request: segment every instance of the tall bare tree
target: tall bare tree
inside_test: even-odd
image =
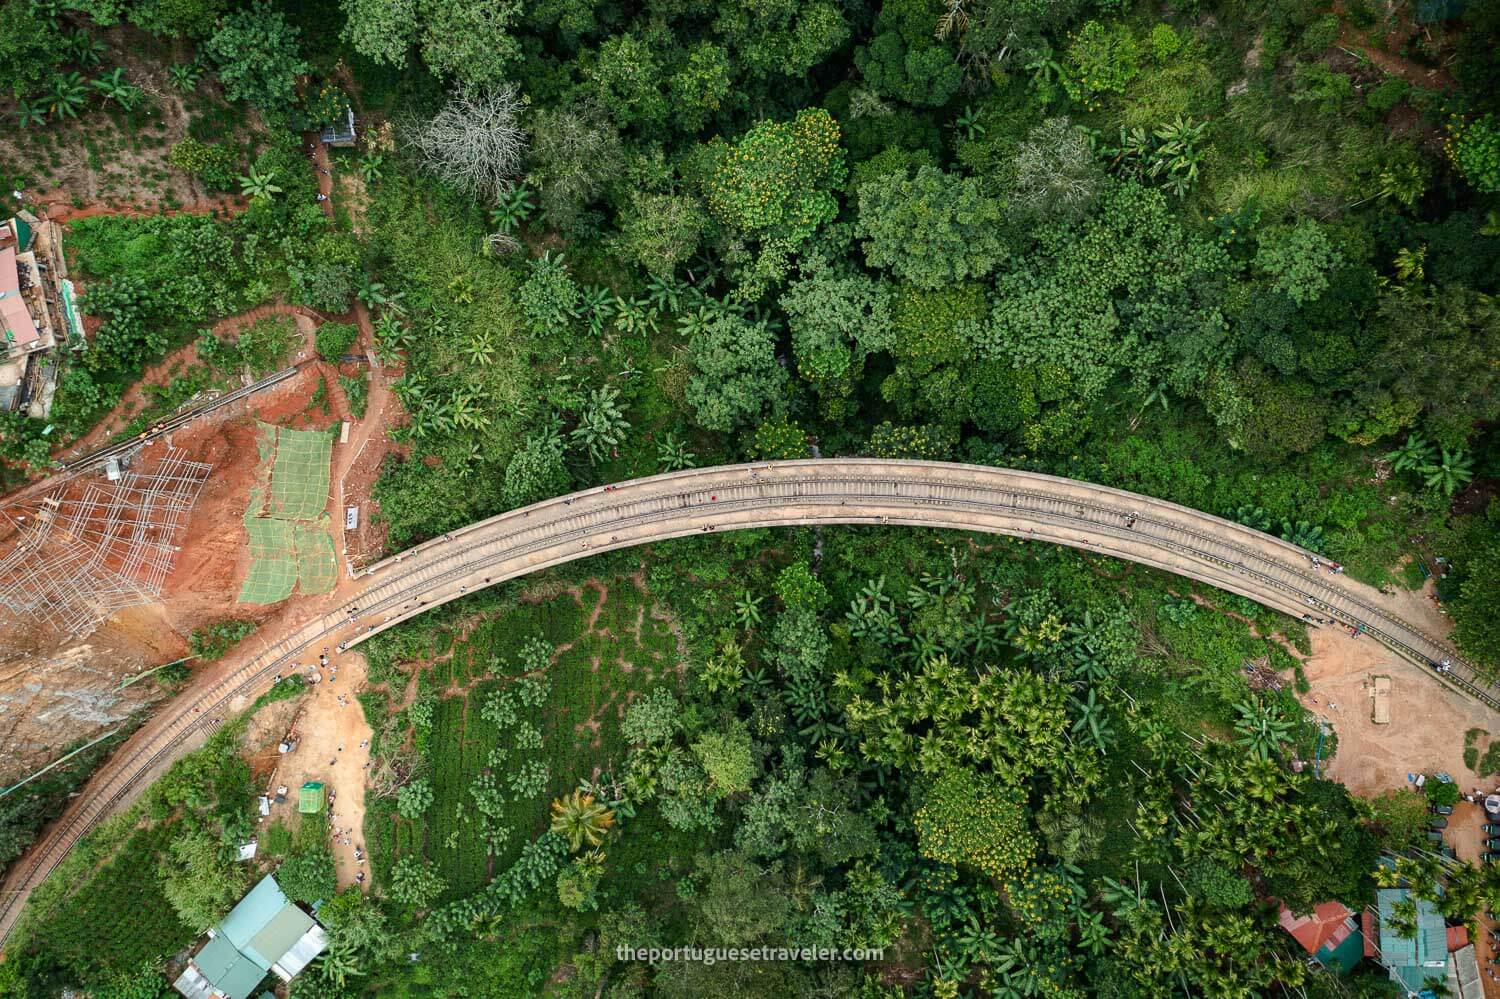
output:
[[[415,150],[424,169],[434,177],[492,206],[514,186],[527,145],[527,134],[520,121],[528,102],[514,86],[486,89],[464,85],[453,91],[444,107],[430,120],[409,122],[403,130],[404,143]]]

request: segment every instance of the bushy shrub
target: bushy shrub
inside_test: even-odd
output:
[[[325,359],[336,362],[351,350],[359,339],[360,331],[357,325],[342,323],[325,323],[317,330],[315,342],[318,354]]]
[[[168,158],[171,164],[198,178],[210,189],[227,191],[236,189],[239,172],[238,156],[234,150],[221,143],[203,143],[189,135],[172,148]]]
[[[1483,193],[1500,193],[1500,120],[1493,115],[1487,115],[1470,123],[1456,122],[1449,127],[1449,137],[1446,143],[1448,153],[1458,171],[1471,186]]]

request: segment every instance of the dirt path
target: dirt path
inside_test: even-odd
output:
[[[52,199],[62,196],[58,193],[44,192],[33,199],[40,203],[46,203],[43,213],[48,220],[64,224],[101,215],[117,215],[133,217],[186,214],[197,215],[208,215],[218,212],[232,215],[243,211],[248,205],[248,197],[225,195],[175,208],[117,206],[106,203],[94,203],[77,206]]]
[[[363,851],[364,789],[369,761],[369,742],[371,734],[356,696],[364,684],[368,668],[363,656],[356,653],[337,654],[330,648],[330,669],[317,671],[324,679],[303,696],[300,713],[293,723],[299,740],[296,750],[283,756],[275,772],[268,780],[265,788],[273,792],[280,785],[290,790],[287,803],[273,807],[271,816],[291,826],[296,808],[295,791],[307,781],[323,781],[333,799],[329,811],[333,855],[340,889],[356,884],[356,873],[369,867],[355,858],[356,847]],[[367,876],[363,889],[371,887]]]
[[[1429,67],[1402,56],[1394,54],[1389,49],[1402,49],[1421,29],[1407,18],[1403,18],[1397,28],[1385,38],[1383,46],[1372,40],[1370,30],[1356,28],[1345,16],[1346,0],[1333,0],[1332,11],[1340,16],[1341,25],[1339,39],[1340,45],[1368,59],[1370,63],[1385,73],[1399,77],[1414,86],[1432,90],[1446,90],[1452,88],[1456,82],[1450,73],[1442,67]]]

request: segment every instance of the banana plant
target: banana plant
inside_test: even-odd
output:
[[[986,134],[986,129],[979,121],[979,114],[971,106],[966,105],[962,114],[958,116],[954,123],[955,131],[961,131],[967,140],[971,142]]]
[[[188,93],[196,88],[204,72],[203,67],[196,61],[178,63],[169,67],[168,74],[171,86],[179,92]]]
[[[52,78],[50,91],[47,97],[49,112],[61,117],[76,118],[80,110],[85,106],[88,96],[88,84],[79,72],[74,71],[64,74],[57,74]]]
[[[106,49],[105,44],[87,31],[77,30],[64,35],[63,50],[67,61],[86,67],[98,66]]]
[[[531,217],[535,207],[530,191],[523,185],[518,185],[502,195],[496,207],[490,211],[491,222],[499,231],[508,235],[515,231],[521,224]]]
[[[274,195],[282,192],[282,188],[274,184],[275,172],[271,170],[261,174],[256,167],[251,166],[248,173],[239,177],[242,194],[252,199],[269,199]]]

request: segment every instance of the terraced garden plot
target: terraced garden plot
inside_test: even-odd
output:
[[[513,861],[523,845],[547,827],[550,800],[575,788],[579,780],[619,766],[626,752],[618,730],[628,701],[659,684],[677,685],[680,652],[669,622],[644,589],[625,578],[605,587],[591,585],[465,622],[427,668],[437,697],[427,753],[434,803],[418,822],[408,821],[388,812],[368,821],[390,823],[386,830],[366,829],[370,842],[390,842],[391,864],[402,855],[421,854],[432,860],[448,885],[447,900],[470,894]],[[546,671],[552,686],[546,702],[529,719],[542,730],[542,749],[531,753],[511,752],[506,769],[524,759],[538,759],[548,767],[547,785],[540,796],[506,803],[503,824],[512,831],[506,846],[492,859],[480,835],[480,817],[470,787],[486,768],[490,753],[507,736],[480,714],[489,694],[515,682],[520,649],[533,637],[542,637],[556,647]]]

